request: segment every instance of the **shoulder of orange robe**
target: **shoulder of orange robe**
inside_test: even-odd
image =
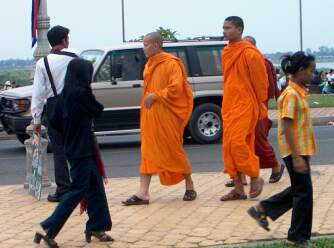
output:
[[[193,95],[192,90],[188,81],[188,78],[186,70],[183,63],[181,59],[172,54],[163,52],[163,53],[159,54],[162,56],[159,59],[160,62],[169,61],[174,61],[180,67],[183,79],[184,91],[187,103],[187,109],[186,114],[182,114],[182,118],[181,116],[179,117],[184,120],[183,125],[186,125],[191,116],[193,107]]]
[[[97,140],[95,134],[93,137],[93,141],[95,146],[96,152],[96,163],[99,173],[104,180],[105,184],[109,183],[106,175],[105,166],[102,158]],[[81,200],[80,205],[80,215],[87,211],[88,204],[87,197],[85,197]]]
[[[222,67],[224,71],[224,77],[227,77],[231,69],[237,61],[243,54],[246,50],[251,51],[257,54],[261,57],[263,58],[263,64],[265,69],[265,59],[261,52],[255,47],[248,42],[246,41],[241,41],[239,42],[234,44],[230,44],[224,48],[222,55]],[[260,108],[259,120],[261,120],[267,117],[268,115],[268,111],[266,105],[262,102]]]
[[[259,56],[263,59],[263,73],[265,74],[269,73],[267,71],[266,59],[262,53],[254,46],[250,46],[246,44],[242,44],[243,48],[244,48],[243,51],[247,50],[245,49],[250,49],[251,51]],[[262,120],[268,117],[268,110],[266,104],[267,98],[263,103],[262,101],[260,105],[259,120]],[[266,75],[267,83],[267,89],[269,86],[268,75]]]
[[[232,44],[228,44],[224,49],[222,53],[222,66],[224,70],[224,75],[229,73],[230,70],[236,62],[246,50],[247,49],[251,49],[260,53],[257,48],[256,48],[248,42],[246,41],[242,41]]]

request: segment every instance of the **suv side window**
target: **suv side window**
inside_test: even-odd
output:
[[[120,50],[113,52],[113,62],[116,64],[121,64],[122,66],[122,76],[119,80],[121,81],[125,81],[142,80],[143,78],[142,72],[143,68],[142,53],[141,49],[130,49],[128,50]]]
[[[221,56],[222,50],[224,46],[199,46],[201,47],[196,47],[196,49],[198,57],[201,70],[201,75],[204,76],[218,76],[222,75],[221,64]]]
[[[97,82],[104,81],[111,81],[111,77],[112,61],[112,57],[110,52],[106,57],[99,69],[97,74],[96,77],[95,81]]]
[[[96,82],[103,81],[111,81],[111,77],[112,65],[113,63],[122,65],[122,76],[117,80],[123,81],[142,80],[142,74],[143,66],[142,55],[139,49],[130,49],[128,50],[120,50],[114,51],[108,54],[99,69],[96,78]]]
[[[181,47],[166,47],[162,49],[164,50],[168,53],[170,53],[176,56],[181,59],[185,67],[188,76],[189,74],[188,63],[185,49]]]

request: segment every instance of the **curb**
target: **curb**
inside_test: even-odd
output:
[[[4,132],[5,131],[0,131],[0,140],[15,140],[16,138],[16,136],[14,135],[9,135]]]
[[[333,121],[334,119],[334,117],[330,116],[331,117],[320,117],[312,118],[313,127],[314,126],[328,126],[328,122]],[[278,122],[278,120],[277,119],[273,119],[272,122],[272,126],[273,128],[277,128]]]
[[[312,119],[313,123],[313,126],[328,126],[328,122],[333,121],[334,119],[334,117],[332,116],[328,117],[317,117]],[[0,126],[0,140],[12,140],[16,139],[16,136],[14,135],[9,135],[4,132],[2,128],[2,126]],[[272,119],[272,128],[277,128],[278,124],[278,120],[276,119]]]

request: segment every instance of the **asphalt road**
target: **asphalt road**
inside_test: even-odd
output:
[[[140,144],[138,135],[131,135],[133,136],[100,137],[98,139],[101,146],[102,155],[104,159],[108,176],[113,178],[138,176],[138,172],[140,159]],[[0,185],[21,184],[24,180],[26,159],[25,156],[25,149],[17,140],[0,140]],[[223,165],[222,161],[221,144],[204,145],[192,144],[186,144],[185,148],[193,167],[193,172],[217,172],[222,171]],[[334,127],[315,127],[315,131],[317,139],[318,149],[318,154],[312,160],[312,165],[317,165],[334,164]],[[270,140],[277,152],[277,140],[276,135],[277,129],[272,129],[270,135]],[[53,177],[52,155],[48,154],[50,177]]]

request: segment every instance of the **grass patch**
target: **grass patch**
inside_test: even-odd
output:
[[[315,239],[317,240],[312,240],[312,248],[333,248],[334,246],[334,239]],[[285,242],[282,242],[278,243],[265,245],[251,246],[254,248],[283,248],[292,247],[294,246],[289,246],[284,243]],[[243,248],[250,248],[250,246],[246,246]]]
[[[310,95],[309,96],[309,106],[312,108],[332,107],[334,107],[334,94],[312,94]],[[269,102],[269,109],[277,109],[276,101],[273,99],[272,98]]]

